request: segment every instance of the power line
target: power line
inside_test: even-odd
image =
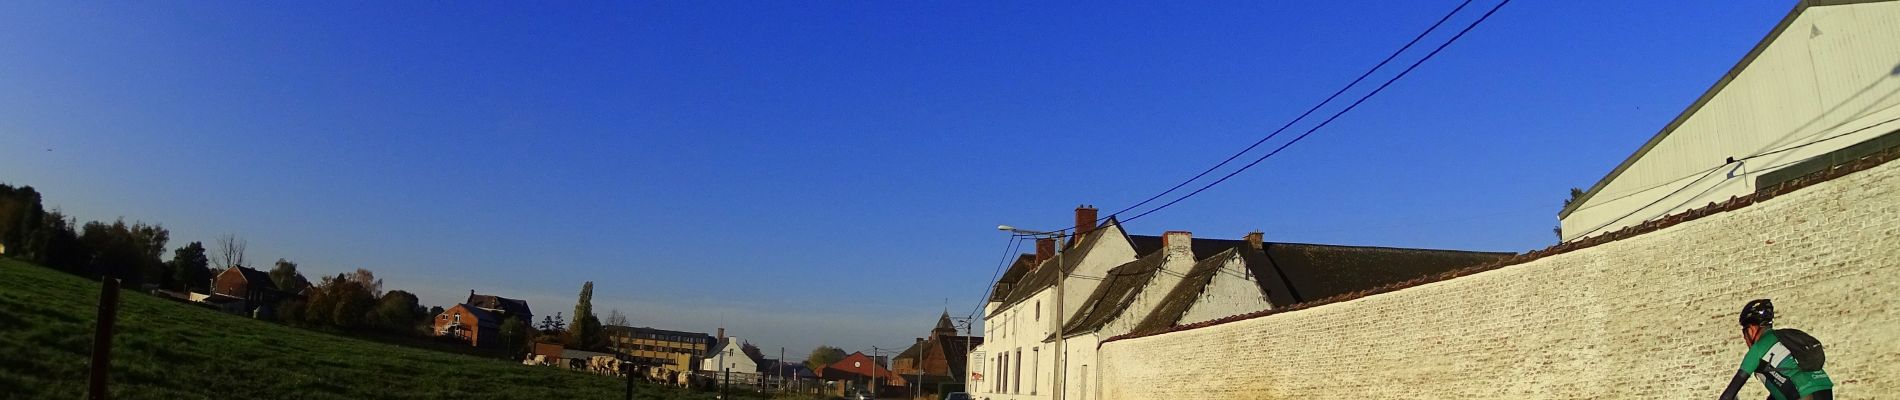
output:
[[[1270,140],[1331,102],[1404,53],[1469,5],[1470,0],[1466,0],[1460,4],[1410,41],[1349,83],[1281,127],[1221,162],[1162,192],[1135,204],[1095,220],[1097,227],[1084,231],[1076,231],[1075,227],[1063,228],[1048,232],[1057,236],[1068,236],[1072,238],[1106,228],[1101,223],[1156,200],[1202,178]],[[1434,49],[1369,92],[1315,126],[1304,131],[1300,135],[1241,167],[1187,194],[1119,222],[1129,222],[1169,207],[1194,196],[1247,170],[1309,136],[1370,99],[1438,54],[1492,16],[1511,0],[1503,0]],[[1023,237],[1043,236],[1047,234],[1012,234],[1012,243]],[[988,299],[990,289],[986,289],[983,301]],[[977,313],[973,310],[972,317]]]
[[[1510,0],[1503,0],[1491,8],[1485,13],[1447,40],[1394,76],[1388,79],[1379,86],[1341,110],[1333,114],[1319,124],[1305,131],[1300,135],[1276,148],[1272,151],[1233,171],[1212,182],[1205,185],[1187,194],[1149,210],[1128,218],[1120,220],[1120,222],[1129,222],[1169,207],[1221,183],[1249,169],[1294,144],[1304,139],[1346,113],[1351,111],[1411,72],[1438,54],[1482,23],[1510,2]],[[1132,206],[1095,220],[1098,224],[1134,208]],[[1080,236],[1106,227],[1099,224],[1097,227],[1088,231],[1074,232],[1069,236]],[[1164,192],[1171,192],[1211,171],[1211,169],[1179,185]],[[1064,233],[1076,229],[1072,227],[1054,230],[1049,233]],[[1440,24],[1434,24],[1432,28],[1421,34],[1420,39],[1444,22],[1441,18]],[[1276,132],[1261,140],[1262,143],[1280,132]],[[1400,53],[1414,44],[1408,43],[1405,47],[1401,48]],[[1452,14],[1463,8],[1466,4],[1461,4]],[[1150,199],[1137,204],[1146,204],[1154,199]],[[1256,143],[1253,147],[1249,145],[1248,149],[1252,149],[1260,143]],[[1017,234],[1016,236],[1038,236]],[[1322,107],[1327,102],[1321,102]],[[1445,18],[1450,18],[1450,13]],[[1382,61],[1381,66],[1387,61]],[[1348,89],[1353,85],[1347,85]],[[1239,157],[1239,153],[1233,157]],[[1354,83],[1360,81],[1355,79]],[[1328,102],[1333,99],[1329,97]],[[1222,164],[1228,162],[1223,160]],[[1418,41],[1415,37],[1414,42]]]
[[[1109,214],[1109,217],[1100,218],[1095,222],[1099,223],[1116,215],[1130,211],[1158,199],[1200,179],[1235,160],[1277,136],[1331,102],[1382,68],[1415,45],[1471,3],[1472,0],[1465,0],[1401,47],[1351,81],[1282,126],[1218,163],[1167,189],[1135,204]]]
[[[964,318],[973,318],[981,309],[991,295],[991,292],[995,287],[994,283],[1004,269],[1009,264],[1009,260],[1016,256],[1021,244],[1021,238],[1012,235],[1011,239],[1004,249],[1003,257],[990,280],[991,283],[986,285],[984,293],[970,313]]]
[[[1376,88],[1366,94],[1320,123],[1264,155],[1241,167],[1187,194],[1159,206],[1121,221],[1129,222],[1169,207],[1194,196],[1227,180],[1253,167],[1306,138],[1318,130],[1328,125],[1344,114],[1351,111],[1402,78],[1464,36],[1510,2],[1510,0],[1505,0],[1500,2],[1449,39]]]
[[[1753,155],[1737,159],[1737,161],[1744,161],[1789,151],[1854,134],[1862,132],[1891,122],[1900,121],[1899,117],[1868,125],[1865,127],[1799,144]],[[1596,204],[1577,207],[1572,213],[1600,206],[1652,190],[1708,171],[1709,170],[1700,170],[1688,174],[1670,179],[1657,184],[1623,192],[1615,197],[1593,202]],[[1715,169],[1728,165],[1724,163],[1710,168]],[[1806,136],[1811,137],[1821,133],[1816,133]],[[1591,200],[1597,200],[1594,195]]]

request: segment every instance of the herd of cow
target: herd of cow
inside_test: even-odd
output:
[[[541,355],[532,355],[522,362],[529,365],[555,366],[607,376],[624,377],[622,368],[630,368],[635,375],[643,377],[647,382],[693,389],[711,389],[717,387],[713,378],[658,367],[632,364],[611,356],[593,356],[585,358],[559,359],[550,360]]]

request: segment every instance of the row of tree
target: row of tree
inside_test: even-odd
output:
[[[82,224],[58,211],[44,209],[41,194],[31,187],[16,187],[0,184],[0,249],[10,256],[76,274],[117,278],[131,285],[150,285],[179,290],[202,289],[208,287],[211,275],[202,242],[192,242],[174,250],[171,262],[163,260],[170,237],[169,231],[160,225],[137,222],[129,224],[122,220],[110,222],[93,221]]]
[[[16,187],[0,183],[0,248],[6,255],[82,276],[117,278],[131,286],[148,285],[175,290],[209,292],[213,276],[212,263],[220,267],[245,266],[245,241],[231,234],[214,240],[212,250],[196,240],[172,250],[171,260],[162,260],[171,236],[168,230],[157,224],[94,221],[81,224],[57,210],[46,210],[40,193],[30,186]],[[415,294],[399,290],[383,292],[382,281],[367,269],[322,278],[315,286],[298,271],[298,264],[280,258],[269,272],[273,284],[287,295],[275,306],[279,321],[306,326],[334,328],[347,331],[378,331],[396,334],[417,334],[440,307],[424,310]]]
[[[117,278],[132,286],[149,285],[172,290],[210,292],[215,267],[247,266],[245,240],[234,235],[218,236],[209,248],[203,242],[191,242],[171,250],[170,260],[163,259],[171,233],[158,224],[95,221],[79,224],[76,219],[44,207],[41,194],[30,186],[16,187],[0,183],[0,253],[82,276]],[[432,317],[443,312],[442,307],[424,308],[414,294],[400,290],[384,291],[382,281],[366,268],[322,278],[314,284],[300,272],[298,263],[279,258],[268,272],[273,284],[286,294],[274,307],[274,318],[288,324],[353,332],[375,332],[404,335],[428,335]],[[559,315],[545,318],[539,327],[509,316],[499,329],[504,348],[525,352],[531,342],[560,343],[569,348],[598,351],[609,350],[602,320],[594,314],[591,302],[594,283],[584,283],[569,321]],[[605,323],[625,326],[626,316],[615,309]]]

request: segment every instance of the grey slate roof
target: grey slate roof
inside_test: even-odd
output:
[[[1216,255],[1225,250],[1238,247],[1248,247],[1247,241],[1242,240],[1204,238],[1194,237],[1190,243],[1190,247],[1197,260]],[[1129,235],[1128,239],[1138,255],[1144,255],[1154,252],[1158,252],[1164,248],[1164,241],[1163,236]]]
[[[464,303],[471,306],[491,310],[501,310],[513,314],[527,322],[532,322],[533,314],[526,301],[491,295],[479,295],[472,291]]]
[[[1078,317],[1072,319],[1065,324],[1062,334],[1066,336],[1095,332],[1122,313],[1138,294],[1140,289],[1146,286],[1163,264],[1166,258],[1165,252],[1155,251],[1142,258],[1110,269],[1102,281],[1082,304],[1079,309]]]

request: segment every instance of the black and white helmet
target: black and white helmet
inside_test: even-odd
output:
[[[1773,303],[1768,299],[1757,299],[1746,304],[1740,313],[1739,320],[1740,325],[1745,326],[1772,326],[1774,315]]]

